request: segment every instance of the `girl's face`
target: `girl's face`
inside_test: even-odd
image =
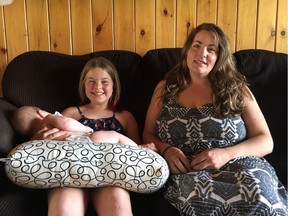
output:
[[[199,76],[203,77],[208,75],[213,68],[217,60],[218,54],[218,48],[217,41],[215,36],[212,32],[204,31],[204,30],[197,33],[188,51],[187,56],[187,65],[189,69],[191,75],[197,74]]]
[[[86,95],[92,103],[97,104],[103,104],[108,103],[109,100],[112,95],[113,91],[113,81],[109,74],[104,70],[101,68],[94,68],[89,71],[86,75],[85,80],[85,91]]]

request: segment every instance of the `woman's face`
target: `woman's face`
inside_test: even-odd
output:
[[[94,68],[87,73],[85,79],[85,91],[86,95],[92,103],[99,104],[103,104],[107,103],[108,105],[108,102],[112,95],[113,91],[113,81],[111,77],[106,71],[101,68]]]
[[[216,37],[212,32],[209,32],[204,30],[197,33],[188,51],[187,56],[187,65],[189,69],[191,76],[197,75],[201,77],[207,76],[213,68],[217,60],[218,52],[218,46],[217,42]]]

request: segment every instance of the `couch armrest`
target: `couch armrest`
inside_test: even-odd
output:
[[[17,107],[6,101],[2,98],[0,98],[0,120],[1,124],[0,137],[0,157],[6,157],[10,151],[15,145],[19,139],[17,139],[17,135],[14,131],[10,123],[10,120],[14,111],[18,108]]]

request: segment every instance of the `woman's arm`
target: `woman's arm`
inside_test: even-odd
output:
[[[190,169],[190,165],[188,160],[181,150],[177,148],[171,146],[170,144],[163,142],[158,138],[157,133],[156,120],[159,113],[162,107],[162,103],[160,99],[160,96],[163,90],[164,86],[164,81],[161,81],[156,87],[151,99],[151,101],[147,111],[143,133],[143,143],[147,143],[151,142],[155,144],[159,152],[166,160],[172,173],[187,173]]]
[[[163,152],[166,147],[171,146],[165,142],[161,142],[159,138],[157,137],[156,124],[156,119],[159,113],[162,106],[162,103],[160,99],[160,94],[161,94],[164,83],[162,80],[156,87],[151,99],[146,115],[144,128],[143,133],[143,142],[154,142],[156,145],[158,149],[160,154]]]
[[[141,139],[139,134],[138,125],[135,118],[134,117],[129,111],[125,110],[118,113],[116,113],[116,117],[124,128],[126,132],[126,136],[133,140],[134,142],[138,144],[138,145],[142,143]]]
[[[242,117],[245,123],[247,131],[247,139],[236,146],[230,153],[232,158],[240,156],[256,156],[261,157],[266,155],[272,152],[273,148],[273,140],[266,121],[264,116],[254,96],[247,86],[244,90],[247,92],[247,96],[245,98],[245,102],[246,106],[244,111]]]
[[[256,156],[261,157],[266,155],[272,152],[273,148],[273,140],[269,130],[268,126],[261,110],[255,98],[250,90],[246,86],[245,90],[246,94],[245,99],[245,109],[242,115],[247,131],[247,139],[240,143],[236,145],[229,147],[221,149],[217,148],[208,150],[194,156],[191,165],[193,169],[197,170],[206,169],[204,168],[219,169],[226,163],[230,160],[242,156]]]

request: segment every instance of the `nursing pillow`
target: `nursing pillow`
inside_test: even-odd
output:
[[[6,173],[9,179],[16,184],[23,187],[39,189],[44,189],[58,187],[66,187],[89,188],[108,186],[117,186],[134,192],[145,193],[153,193],[165,185],[169,175],[169,169],[167,163],[160,155],[153,151],[142,147],[123,144],[105,143],[100,143],[77,141],[33,140],[19,145],[13,149],[5,160],[5,167]]]

